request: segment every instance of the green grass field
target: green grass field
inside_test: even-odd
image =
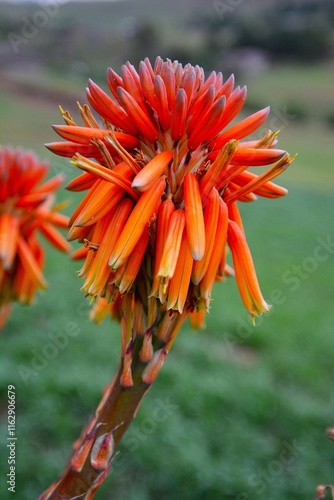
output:
[[[328,76],[324,68],[304,69],[287,67],[265,76],[260,86],[255,79],[249,83],[249,98],[261,106],[273,104],[269,123],[281,129],[279,146],[299,156],[279,182],[289,188],[289,197],[278,200],[262,200],[242,208],[246,231],[264,294],[274,309],[252,327],[240,300],[233,280],[217,285],[206,330],[195,333],[187,326],[183,329],[156,383],[144,401],[138,415],[123,442],[109,478],[95,497],[101,500],[205,500],[238,499],[302,500],[312,498],[317,485],[334,481],[334,445],[325,436],[325,429],[334,424],[333,379],[334,375],[333,294],[334,256],[333,207],[333,132],[315,111],[313,96],[319,100],[316,109],[326,110],[326,98],[320,91]],[[99,401],[101,392],[115,371],[120,347],[118,325],[106,322],[97,328],[87,320],[88,306],[79,290],[81,284],[76,275],[78,265],[50,248],[45,272],[50,288],[38,297],[33,308],[16,305],[13,315],[1,334],[1,499],[13,498],[6,485],[7,457],[6,393],[8,383],[16,387],[17,415],[17,446],[16,499],[34,500],[60,473],[71,451],[71,445]],[[57,106],[7,92],[0,94],[0,135],[2,143],[32,148],[43,157],[51,159],[51,174],[63,171],[69,180],[75,173],[67,160],[53,157],[42,144],[57,139],[50,124],[61,122]],[[297,95],[301,104],[310,103],[308,122],[281,115],[286,103],[294,101]],[[70,201],[69,214],[78,198],[62,190],[59,197]],[[297,90],[309,74],[309,82],[302,95]],[[278,75],[280,91],[272,91]],[[55,337],[64,341],[57,347]]]

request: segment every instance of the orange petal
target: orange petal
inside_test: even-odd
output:
[[[142,191],[146,190],[157,178],[161,176],[173,158],[173,154],[167,150],[156,155],[152,160],[148,162],[136,176],[132,182],[132,187],[137,190]]]
[[[242,231],[244,231],[241,215],[236,202],[233,202],[228,204],[228,213],[229,219],[230,219],[238,224]]]
[[[93,144],[86,143],[84,144],[80,144],[76,142],[67,141],[58,142],[46,143],[44,146],[52,152],[60,156],[65,157],[73,157],[77,152],[87,157],[95,157],[98,151],[97,147]]]
[[[266,183],[271,179],[277,176],[283,172],[291,163],[294,159],[294,157],[291,158],[288,153],[284,153],[284,155],[271,167],[265,172],[258,176],[242,187],[233,192],[230,196],[226,197],[226,202],[229,203],[241,197],[251,193],[255,190],[259,188]]]
[[[87,283],[85,285],[88,292],[93,295],[98,294],[105,286],[104,278],[110,274],[106,271],[110,271],[108,263],[112,251],[122,232],[133,206],[133,202],[126,197],[117,207],[111,217],[105,219],[106,224],[103,229],[103,238],[94,259]]]
[[[141,85],[140,78],[135,68],[128,60],[126,64],[122,65],[121,70],[121,75],[123,82],[123,86],[128,93],[134,98],[136,102],[142,109],[146,114],[148,107],[147,109],[147,104],[143,93]]]
[[[187,95],[188,101],[190,104],[192,101],[194,96],[196,85],[196,79],[197,81],[196,74],[194,69],[190,64],[187,71],[185,66],[185,71],[184,72],[182,81],[180,86],[185,90]]]
[[[161,203],[158,213],[157,219],[156,234],[155,246],[154,267],[154,272],[152,288],[151,292],[151,296],[156,295],[159,287],[160,280],[158,277],[158,272],[161,260],[165,246],[168,233],[168,229],[172,213],[175,211],[175,206],[171,199],[168,199]]]
[[[171,116],[171,136],[174,142],[175,141],[180,138],[180,137],[184,132],[188,106],[188,102],[187,95],[184,89],[180,88],[177,92],[175,102],[175,106]]]
[[[211,140],[223,129],[220,124],[224,116],[224,112],[226,101],[225,96],[222,96],[214,102],[212,106],[208,112],[206,116],[199,120],[197,125],[192,132],[189,137],[188,142],[188,146],[190,150],[195,150],[203,143],[209,142]]]
[[[32,282],[42,289],[47,289],[47,283],[44,278],[40,268],[36,260],[34,255],[30,249],[28,244],[23,238],[19,236],[18,240],[18,244],[17,251],[18,249],[18,254],[27,274]]]
[[[103,166],[84,157],[77,153],[73,158],[71,163],[72,163],[79,168],[97,176],[102,179],[117,185],[126,191],[132,197],[136,200],[138,199],[138,195],[131,187],[131,183],[126,179],[116,172],[115,169],[111,170]]]
[[[103,297],[97,297],[96,301],[89,313],[89,319],[93,320],[96,324],[98,324],[102,322],[108,315],[111,315],[111,304]]]
[[[252,189],[253,193],[264,197],[275,198],[285,196],[289,191],[285,188],[269,181],[261,185],[257,189],[256,187]],[[252,172],[248,171],[244,171],[232,178],[238,185],[243,186],[256,179],[258,179],[258,175]]]
[[[237,145],[237,141],[232,140],[224,146],[224,147],[218,154],[216,158],[213,162],[209,167],[207,171],[202,178],[200,182],[200,189],[202,200],[203,205],[205,205],[208,196],[212,189],[216,184],[226,169],[232,158],[236,150]]]
[[[83,246],[81,247],[80,247],[71,253],[71,259],[74,260],[80,260],[86,258],[89,251],[88,247]]]
[[[49,211],[45,217],[46,221],[51,223],[52,224],[62,228],[68,228],[69,224],[69,217],[65,215],[55,211]]]
[[[231,93],[228,97],[226,102],[226,106],[225,106],[223,118],[220,123],[221,130],[230,122],[232,121],[235,116],[239,113],[246,101],[247,91],[246,87],[241,88],[237,87]]]
[[[166,186],[165,179],[159,178],[148,190],[143,193],[133,210],[118,240],[110,258],[109,264],[112,269],[116,269],[122,265],[133,251],[150,219],[160,204],[162,195]]]
[[[224,96],[228,99],[232,93],[235,82],[235,78],[233,74],[229,76],[229,77],[221,87],[217,86],[217,82],[218,78],[217,78],[215,86],[216,86],[216,90],[218,91],[218,95],[226,95]]]
[[[154,82],[155,104],[155,109],[158,115],[159,121],[164,130],[168,130],[170,126],[171,117],[168,105],[167,93],[164,81],[163,80],[160,75],[156,75]]]
[[[121,129],[132,134],[136,135],[137,131],[136,127],[122,107],[111,98],[97,85],[89,78],[88,88],[86,92],[88,100],[92,107],[104,118],[112,124]]]
[[[162,77],[166,88],[167,99],[169,107],[169,109],[173,110],[174,108],[176,96],[176,87],[175,76],[174,71],[170,68],[166,66],[165,65],[161,74]]]
[[[0,213],[0,269],[10,270],[14,261],[16,253],[19,234],[19,222],[16,217],[11,215],[6,212]]]
[[[32,209],[37,207],[40,205],[47,199],[48,195],[47,193],[30,193],[20,197],[16,203],[16,206],[22,208],[28,209]]]
[[[185,212],[185,220],[188,237],[191,253],[194,259],[198,261],[202,259],[205,251],[205,232],[203,210],[199,185],[197,178],[194,174],[189,173],[184,176],[183,189]]]
[[[89,144],[92,139],[99,139],[103,140],[110,133],[109,129],[101,129],[89,127],[72,126],[64,125],[53,125],[53,129],[63,138],[70,141],[76,142],[80,144]],[[138,143],[137,138],[122,132],[113,132],[120,143],[123,147],[128,148],[133,148],[137,147]]]
[[[205,320],[206,312],[204,308],[202,308],[198,310],[195,310],[189,314],[189,320],[191,325],[193,329],[201,329],[205,328]]]
[[[213,188],[208,199],[204,212],[205,240],[206,242],[204,255],[201,260],[194,262],[191,280],[194,284],[198,284],[205,274],[209,265],[214,249],[214,245],[216,238],[217,229],[219,214],[219,195],[217,190]]]
[[[94,175],[86,172],[82,174],[75,178],[66,185],[65,188],[71,191],[81,191],[86,190],[92,187],[92,186],[96,181],[96,179]]]
[[[231,161],[232,164],[240,164],[252,166],[261,166],[269,164],[279,160],[287,153],[283,150],[275,149],[257,149],[237,147],[237,149]]]
[[[190,118],[187,127],[187,134],[193,133],[194,129],[198,125],[202,118],[206,118],[207,114],[211,108],[215,97],[215,89],[212,83],[207,89],[201,96],[197,97],[189,111]]]
[[[255,113],[231,127],[218,136],[210,148],[211,149],[219,150],[224,144],[232,139],[239,140],[255,131],[264,123],[268,116],[270,111],[270,107],[269,106]]]
[[[104,184],[104,181],[94,176],[94,183],[90,189],[85,195],[73,212],[69,220],[69,226],[72,226],[74,222],[78,216],[82,211],[86,205],[89,201],[91,199],[95,196],[95,194],[98,190],[100,185]]]
[[[117,89],[120,85],[120,87],[124,87],[124,84],[122,79],[113,69],[109,67],[107,70],[107,81],[109,88],[111,91],[116,100],[118,100]]]
[[[108,185],[103,185],[98,192],[103,196],[99,197],[95,197],[91,198],[89,202],[84,209],[77,218],[73,224],[78,227],[87,226],[94,224],[100,219],[114,208],[119,202],[125,193],[117,186],[106,183]]]
[[[264,311],[269,311],[270,307],[265,301],[261,293],[255,270],[253,261],[244,233],[236,223],[230,220],[229,219],[228,230],[228,243],[231,250],[236,278],[241,297],[247,310],[252,316],[257,315],[261,315]]]
[[[117,92],[120,100],[124,107],[125,107],[128,114],[142,134],[151,142],[155,142],[157,138],[157,133],[155,128],[151,121],[129,93],[124,89],[118,86]]]
[[[166,343],[171,335],[177,335],[183,323],[184,323],[185,317],[187,313],[181,315],[175,311],[170,311],[169,314],[164,315],[162,320],[159,324],[156,334],[156,336],[161,342]]]
[[[205,274],[200,283],[200,289],[201,295],[205,300],[208,310],[208,302],[210,298],[215,279],[219,265],[224,254],[227,236],[228,218],[228,211],[226,203],[219,197],[219,210],[218,223],[215,237],[214,250]]]
[[[48,193],[53,191],[59,188],[62,184],[65,178],[66,177],[62,174],[58,174],[58,175],[52,178],[40,185],[34,188],[33,192],[36,193]]]
[[[169,279],[174,275],[175,270],[180,250],[181,243],[182,239],[182,235],[184,230],[185,224],[185,214],[183,210],[179,209],[173,212],[170,218],[166,240],[157,275],[160,277],[165,277]]]
[[[80,227],[72,226],[69,230],[69,231],[67,235],[67,241],[73,241],[77,239],[78,241],[83,242],[86,237],[87,239],[87,233],[89,232],[90,228],[86,226],[82,227]]]
[[[119,278],[118,273],[121,269],[120,267],[115,274],[115,279],[116,284],[119,281],[118,287],[121,294],[128,293],[137,277],[144,256],[149,240],[149,234],[147,229],[144,230],[136,246],[135,251],[133,251],[125,263],[120,276]]]
[[[41,232],[42,232],[47,239],[57,248],[62,251],[66,252],[70,252],[71,251],[71,247],[69,243],[67,241],[52,225],[46,222],[44,222],[40,227]]]
[[[168,296],[167,309],[175,309],[181,313],[183,312],[188,293],[189,287],[193,264],[194,261],[190,252],[188,239],[186,230],[185,232],[184,230],[182,238],[179,256],[177,262],[174,274],[170,281],[168,291]]]
[[[141,61],[139,65],[139,74],[142,87],[144,95],[148,103],[154,108],[155,103],[154,94],[154,75],[151,74],[145,62]]]
[[[95,192],[94,197],[91,197],[74,222],[75,226],[82,226],[94,224],[98,220],[113,209],[114,206],[118,204],[124,193],[123,189],[117,185],[102,181],[98,188]],[[112,170],[126,179],[131,179],[133,175],[132,169],[124,162],[119,164]]]

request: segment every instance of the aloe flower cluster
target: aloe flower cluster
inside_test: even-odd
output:
[[[13,302],[17,301],[24,304],[30,304],[34,299],[37,289],[44,289],[48,286],[43,274],[44,248],[36,234],[41,234],[58,249],[64,252],[70,251],[70,245],[56,228],[68,228],[68,217],[58,212],[59,207],[53,205],[55,192],[63,182],[63,175],[58,175],[48,180],[44,179],[50,170],[47,162],[39,160],[33,152],[7,147],[0,147],[0,329],[6,322],[11,310]]]
[[[106,75],[111,96],[90,80],[86,93],[90,106],[100,116],[98,121],[87,105],[79,107],[85,126],[78,126],[68,112],[63,112],[66,125],[53,127],[66,142],[51,143],[47,146],[58,155],[73,157],[72,163],[85,172],[68,185],[68,189],[87,192],[71,218],[69,238],[85,243],[85,249],[78,253],[86,259],[80,274],[85,280],[83,288],[87,295],[113,301],[138,288],[143,273],[148,281],[148,296],[157,298],[160,307],[179,313],[208,310],[214,282],[234,273],[226,263],[226,251],[231,250],[237,282],[243,302],[251,315],[257,315],[269,309],[260,291],[238,208],[236,203],[254,201],[258,195],[273,198],[285,195],[288,191],[270,181],[286,169],[292,160],[285,151],[275,148],[278,134],[269,131],[259,140],[242,140],[263,124],[269,113],[268,107],[229,127],[243,106],[246,98],[246,88],[234,87],[233,75],[224,82],[222,74],[213,72],[206,78],[203,69],[157,58],[153,68],[148,59],[140,63],[138,72],[130,63],[123,65],[120,76],[110,68]],[[258,175],[248,168],[269,165],[266,171]]]
[[[147,58],[140,63],[138,71],[129,62],[122,66],[120,74],[109,68],[107,72],[108,92],[90,80],[87,89],[88,104],[78,106],[83,124],[78,124],[70,113],[61,109],[65,124],[53,127],[63,141],[47,144],[48,149],[61,156],[71,158],[71,163],[84,172],[68,184],[67,189],[85,193],[70,219],[69,240],[76,240],[81,244],[72,257],[85,260],[79,274],[83,281],[82,289],[87,296],[97,300],[91,314],[97,322],[109,314],[121,321],[122,344],[120,369],[114,380],[107,388],[95,415],[76,444],[74,453],[61,479],[49,488],[40,499],[69,498],[75,491],[78,498],[92,498],[110,468],[114,450],[132,419],[142,398],[157,376],[184,320],[189,316],[194,326],[201,326],[209,309],[214,282],[235,274],[242,301],[252,318],[270,309],[261,293],[238,207],[238,202],[252,202],[259,196],[274,198],[284,196],[288,191],[271,181],[288,167],[293,159],[283,150],[276,148],[278,134],[269,130],[261,138],[251,139],[247,137],[263,125],[269,113],[269,108],[263,109],[236,123],[235,119],[245,103],[246,88],[235,87],[233,75],[224,81],[222,73],[213,72],[206,76],[203,69],[158,57],[153,66]],[[232,256],[233,268],[225,262],[228,251]]]

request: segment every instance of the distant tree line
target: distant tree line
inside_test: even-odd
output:
[[[66,72],[73,63],[77,71],[84,71],[85,65],[89,61],[89,72],[99,77],[105,74],[105,61],[116,67],[129,58],[135,64],[145,55],[152,58],[158,55],[202,65],[207,71],[226,63],[227,58],[233,62],[234,51],[247,48],[262,53],[272,61],[289,61],[314,62],[323,60],[334,56],[334,0],[319,0],[287,1],[277,2],[274,6],[264,3],[261,8],[253,8],[243,0],[214,0],[207,9],[198,11],[189,11],[189,15],[182,28],[182,37],[178,31],[174,41],[173,32],[181,27],[170,26],[170,40],[165,39],[159,23],[163,23],[163,19],[158,19],[149,13],[142,19],[130,18],[130,26],[125,22],[116,24],[111,20],[110,26],[104,20],[103,24],[96,19],[84,19],[83,15],[76,18],[69,15],[37,15],[36,6],[29,12],[27,3],[25,6],[26,12],[14,14],[14,7],[3,11],[0,20],[0,51],[3,61],[28,56],[44,65]],[[195,33],[197,42],[192,44],[187,43],[187,36]]]

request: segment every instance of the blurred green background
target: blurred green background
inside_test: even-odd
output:
[[[117,2],[60,2],[32,3],[0,2],[0,143],[30,148],[51,161],[51,176],[63,171],[68,181],[78,174],[67,160],[52,156],[42,144],[58,139],[50,124],[62,122],[58,108],[59,103],[78,117],[75,101],[85,102],[85,85],[89,76],[106,90],[105,73],[109,65],[117,71],[127,59],[136,64],[147,55],[152,59],[159,55],[223,72],[226,78],[233,71],[238,85],[248,84],[248,98],[242,117],[269,104],[272,111],[265,128],[280,129],[279,146],[299,156],[279,182],[290,190],[287,198],[276,200],[259,199],[256,203],[241,206],[246,231],[265,298],[275,307],[252,327],[238,295],[234,279],[217,285],[206,330],[195,333],[184,327],[155,385],[146,398],[122,445],[109,477],[95,499],[139,500],[312,499],[317,484],[334,482],[334,444],[326,438],[326,428],[334,425],[334,350],[333,317],[334,235],[333,223],[334,45],[333,41],[334,7],[333,1],[267,1],[253,0],[189,1],[124,0]],[[17,305],[1,336],[1,462],[0,499],[34,500],[59,475],[70,454],[72,444],[100,399],[101,392],[115,371],[120,348],[119,326],[106,322],[97,327],[86,320],[89,307],[79,289],[81,284],[75,273],[80,266],[49,247],[45,274],[50,286],[30,308]],[[17,414],[17,442],[16,495],[7,491],[7,384],[16,386]],[[59,198],[69,200],[68,214],[74,209],[80,197],[60,189]],[[65,334],[71,323],[75,336]]]

